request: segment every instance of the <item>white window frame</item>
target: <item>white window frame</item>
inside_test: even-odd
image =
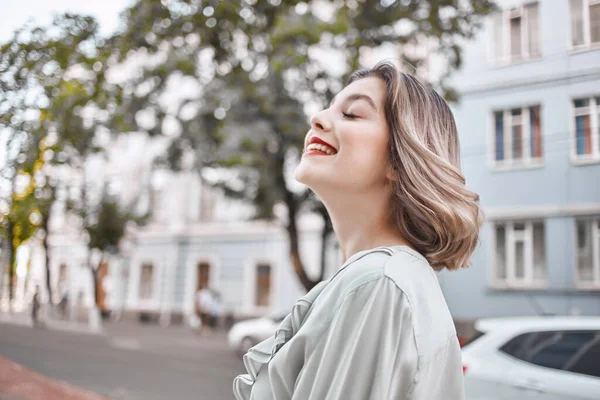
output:
[[[502,31],[502,55],[495,54],[496,45],[495,40],[497,40],[496,36],[491,34],[491,60],[492,64],[497,66],[508,65],[515,63],[538,59],[540,59],[542,54],[540,28],[541,22],[540,13],[541,5],[539,1],[531,1],[512,8],[506,9],[499,11],[500,18],[493,18],[491,29],[495,32]],[[531,54],[529,47],[529,19],[526,11],[526,7],[537,3],[538,11],[538,44],[539,48],[537,53]],[[517,56],[513,56],[511,50],[511,19],[521,17],[521,35],[520,39],[521,45],[521,53]],[[497,31],[495,24],[500,20],[502,25]]]
[[[600,94],[593,96],[578,96],[571,99],[571,115],[570,122],[571,130],[571,160],[574,165],[584,165],[596,163],[600,163],[600,122],[598,114],[600,113],[600,105],[595,99],[600,96]],[[590,126],[592,137],[592,154],[577,155],[577,142],[575,118],[581,115],[587,115],[590,114]],[[577,112],[574,102],[577,100],[585,100],[589,100],[588,112]]]
[[[590,16],[589,9],[590,11],[590,6],[600,4],[600,0],[582,0],[583,27],[584,43],[579,45],[576,45],[573,43],[574,39],[572,35],[573,30],[571,25],[572,23],[572,11],[571,0],[569,0],[569,11],[570,15],[569,24],[569,36],[570,38],[569,45],[572,51],[574,51],[591,48],[600,47],[600,42],[591,43],[591,35]]]
[[[490,163],[491,167],[497,170],[533,167],[538,167],[544,165],[543,144],[544,137],[541,111],[542,109],[541,104],[534,104],[527,106],[493,110],[491,114],[491,137]],[[542,144],[542,153],[541,157],[532,157],[531,148],[531,139],[530,108],[539,107],[540,113],[540,124]],[[523,158],[515,159],[512,158],[512,145],[513,143],[512,130],[513,121],[512,110],[521,109],[521,122],[523,138],[522,137],[523,154]],[[496,160],[496,126],[495,115],[499,112],[503,113],[503,146],[504,160]]]
[[[575,219],[575,262],[575,267],[576,287],[580,289],[600,289],[600,217],[595,218],[579,219]],[[592,256],[593,280],[590,282],[581,280],[579,275],[578,260],[579,255],[578,252],[578,234],[577,223],[580,222],[585,222],[592,225]]]
[[[533,224],[542,222],[545,232],[546,228],[545,220],[509,220],[495,221],[492,226],[492,258],[493,262],[492,275],[492,286],[499,289],[539,289],[547,287],[547,278],[542,279],[535,279],[534,270],[534,249]],[[505,243],[506,249],[505,260],[506,274],[506,278],[502,280],[498,278],[498,272],[499,266],[497,260],[497,248],[496,227],[500,224],[504,225],[506,237]],[[516,278],[516,254],[515,250],[517,242],[523,242],[525,252],[524,256],[525,264],[524,278]],[[525,225],[524,231],[515,231],[514,227],[515,223],[521,223]],[[547,277],[547,258],[545,257],[546,263],[545,267]],[[543,251],[546,253],[546,245],[545,242]]]

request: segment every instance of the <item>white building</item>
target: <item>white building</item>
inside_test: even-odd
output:
[[[296,277],[291,264],[288,241],[284,227],[279,222],[249,221],[249,208],[233,202],[211,188],[203,187],[198,175],[193,172],[176,173],[165,171],[152,172],[152,160],[159,152],[164,151],[164,143],[149,140],[146,136],[123,136],[117,140],[109,152],[108,164],[89,165],[88,176],[109,181],[124,202],[133,201],[139,194],[141,203],[153,206],[152,221],[125,240],[120,256],[111,258],[100,274],[100,306],[116,315],[145,313],[159,318],[162,323],[181,320],[187,321],[195,312],[195,294],[202,285],[220,292],[224,312],[240,317],[263,314],[288,309],[306,292]],[[88,252],[81,234],[59,209],[52,223],[50,267],[56,302],[63,288],[67,286],[72,305],[92,306],[94,299],[94,284],[88,265]],[[318,217],[305,214],[300,221],[300,252],[309,273],[316,277],[320,267],[321,231],[322,223]],[[32,279],[44,289],[43,257],[37,257],[32,263]],[[327,277],[339,264],[338,253],[330,242]]]

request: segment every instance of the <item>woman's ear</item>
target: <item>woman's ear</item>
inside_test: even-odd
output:
[[[386,174],[386,178],[390,181],[394,182],[399,180],[398,174],[397,173],[391,165],[389,165]]]

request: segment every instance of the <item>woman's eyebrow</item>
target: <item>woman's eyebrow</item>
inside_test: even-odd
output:
[[[378,111],[375,103],[372,99],[372,98],[365,94],[359,93],[355,93],[357,94],[352,94],[347,97],[344,101],[345,102],[351,102],[359,100],[364,100],[376,111]],[[338,96],[334,97],[330,104],[331,108],[334,104],[337,97]]]

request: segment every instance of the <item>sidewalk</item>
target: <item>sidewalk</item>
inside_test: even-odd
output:
[[[74,387],[62,382],[52,380],[28,369],[5,358],[0,355],[0,400],[108,400],[100,396]]]
[[[174,348],[187,349],[192,351],[205,349],[220,350],[229,350],[226,330],[222,329],[216,332],[200,335],[188,326],[176,324],[164,327],[154,323],[144,324],[134,321],[123,320],[117,322],[109,319],[102,321],[102,328],[98,331],[91,330],[86,322],[75,322],[47,317],[43,317],[40,329],[45,329],[80,334],[90,334],[105,337],[113,347],[131,350],[163,349],[163,351]],[[0,312],[0,324],[8,324],[29,327],[33,327],[29,314],[24,312],[16,312],[12,313]],[[4,400],[1,396],[0,400]]]
[[[67,320],[55,319],[49,316],[42,316],[41,323],[41,327],[54,330],[90,334],[104,334],[103,330],[97,331],[91,330],[87,323],[68,321]],[[32,327],[33,325],[30,315],[26,312],[15,312],[11,313],[5,312],[0,312],[0,323],[11,324],[15,325]],[[0,400],[4,400],[1,397]]]

